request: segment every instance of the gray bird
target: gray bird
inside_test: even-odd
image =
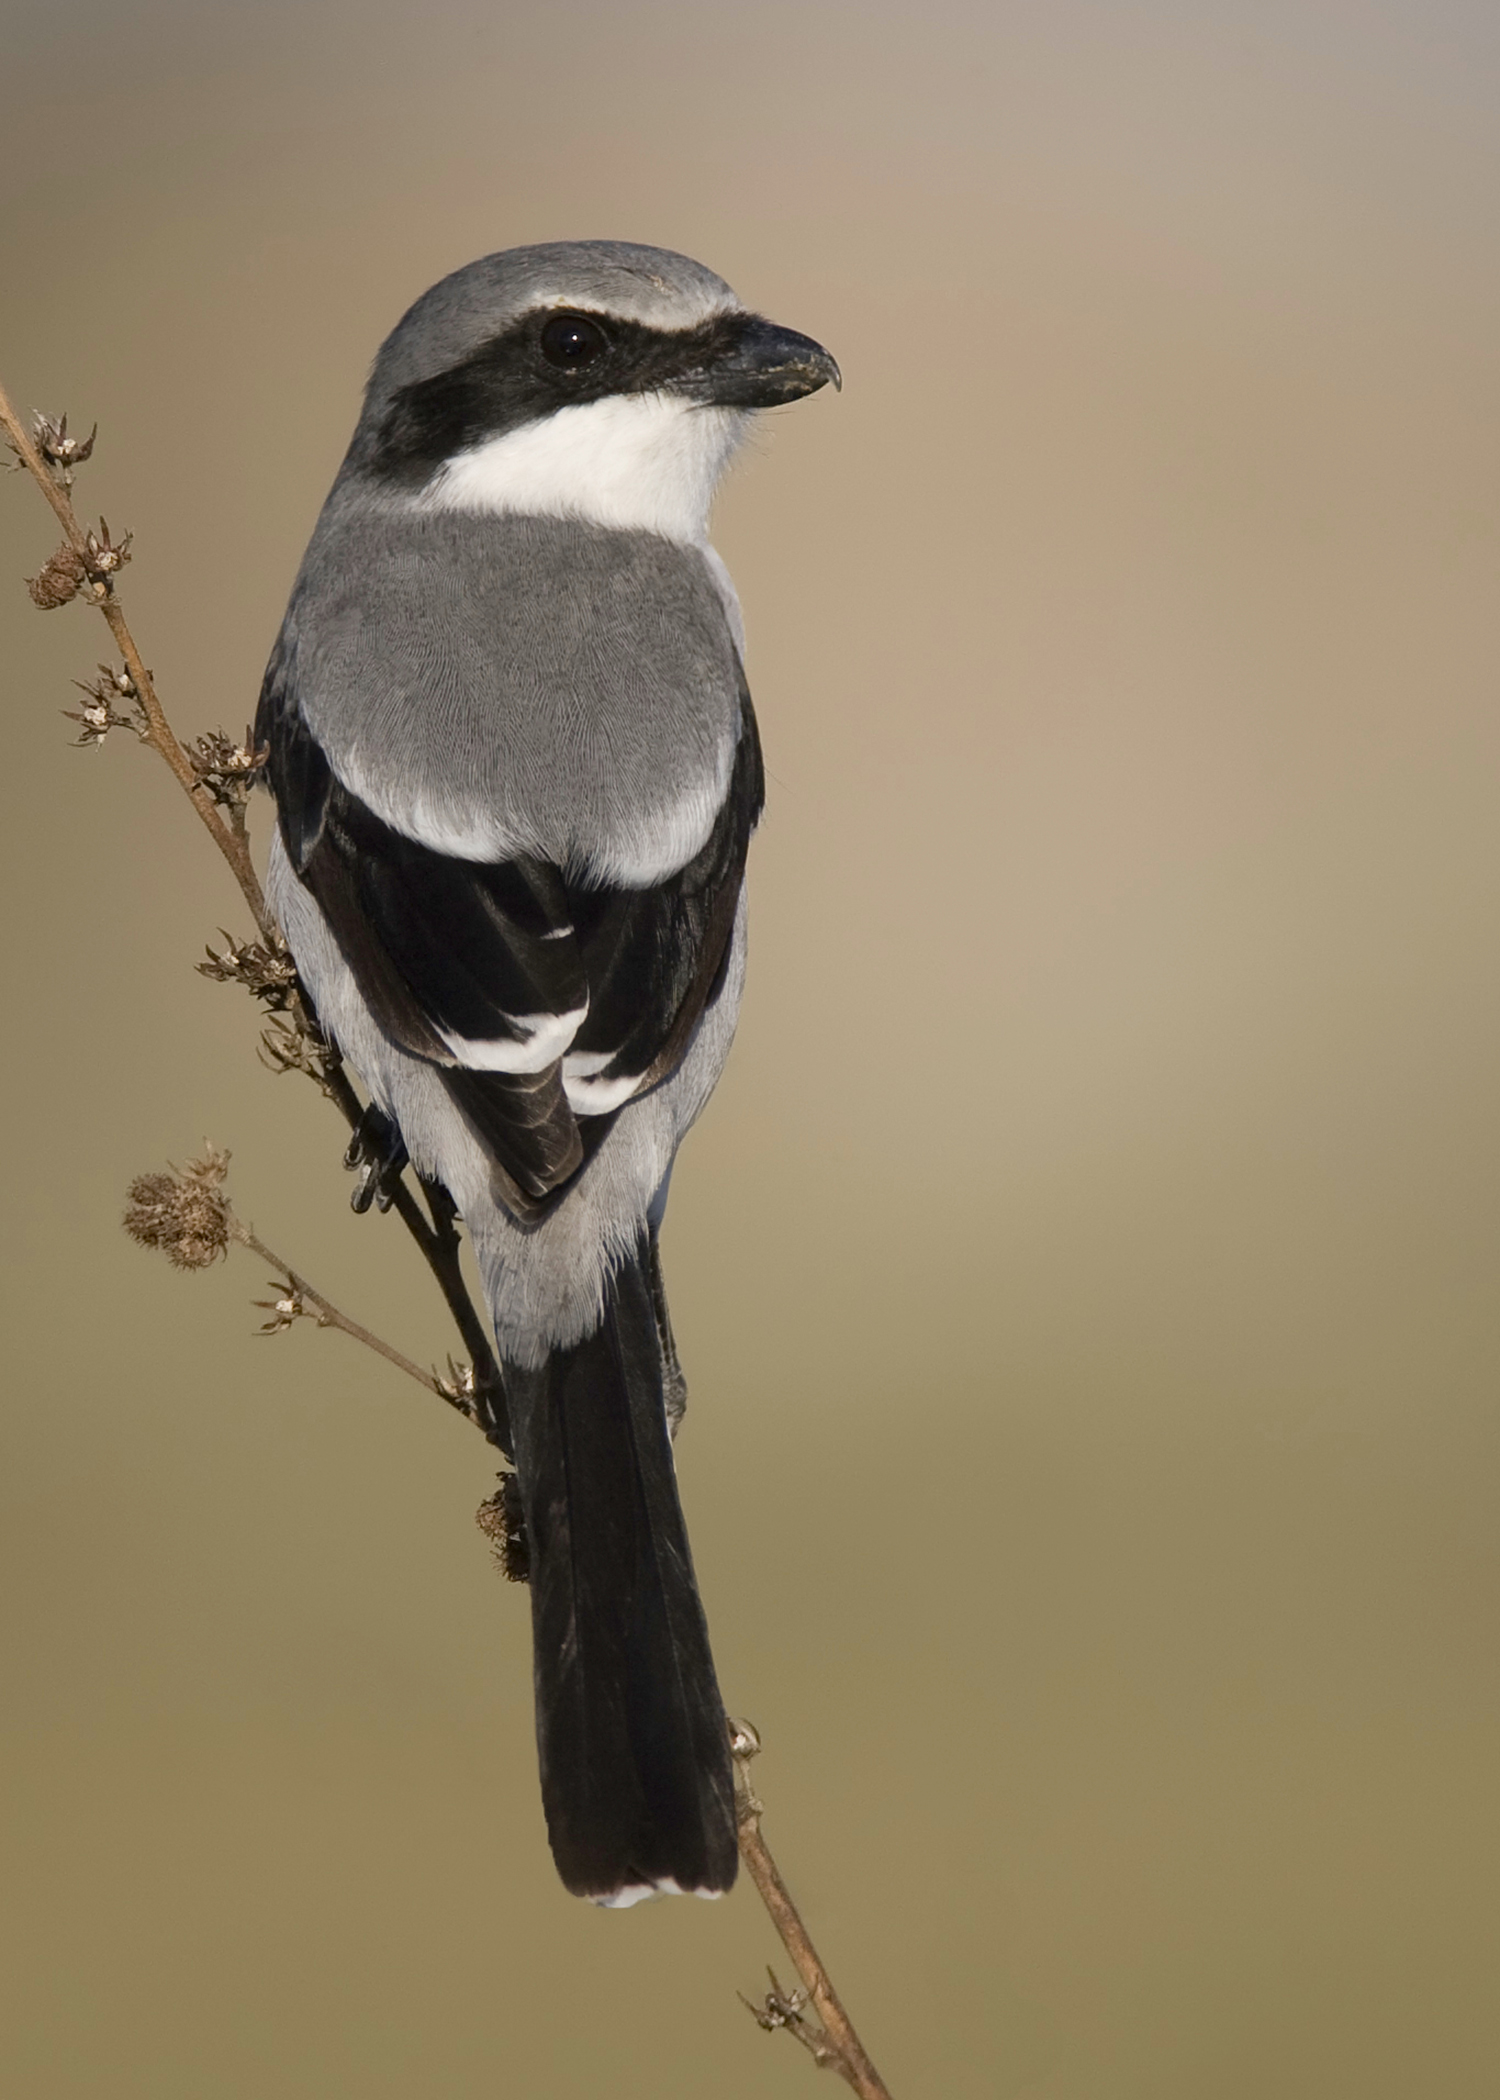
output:
[[[616,1906],[662,1890],[716,1895],[734,1881],[737,1842],[725,1722],[676,1487],[670,1439],[684,1398],[656,1249],[675,1151],[710,1095],[730,1047],[744,975],[744,869],[764,784],[736,594],[706,532],[714,489],[755,412],[840,382],[834,359],[815,342],[750,314],[722,280],[682,255],[633,244],[585,241],[507,250],[460,269],[419,298],[379,350],[351,445],[308,547],[265,678],[257,724],[279,813],[268,892],[316,1011],[371,1095],[360,1206],[410,1163],[447,1192],[473,1236],[504,1382],[485,1426],[513,1462],[529,1561],[541,1788],[554,1859],[570,1891]]]

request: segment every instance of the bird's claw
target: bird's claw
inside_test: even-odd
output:
[[[344,1158],[345,1168],[360,1175],[351,1196],[351,1208],[358,1214],[365,1214],[373,1205],[382,1214],[389,1210],[395,1198],[400,1178],[408,1162],[408,1151],[396,1125],[372,1103],[365,1111],[349,1142]]]

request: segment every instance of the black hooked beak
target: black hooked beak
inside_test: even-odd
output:
[[[768,408],[810,395],[829,383],[841,390],[841,373],[830,353],[811,338],[752,315],[736,316],[728,341],[691,377],[692,394],[705,405],[749,409]]]

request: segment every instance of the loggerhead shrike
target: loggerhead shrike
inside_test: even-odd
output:
[[[675,1151],[711,1093],[730,1046],[744,976],[744,863],[764,792],[734,587],[705,534],[713,491],[755,412],[840,382],[828,351],[747,311],[721,279],[679,254],[634,244],[580,241],[509,250],[463,267],[419,298],[378,352],[352,443],[312,537],[267,671],[257,724],[278,809],[268,893],[321,1022],[367,1085],[388,1176],[406,1161],[448,1191],[472,1236],[493,1321],[508,1418],[489,1427],[514,1460],[529,1554],[541,1786],[553,1856],[569,1890],[614,1906],[660,1891],[718,1894],[735,1879],[736,1830],[726,1726],[678,1496],[670,1440],[684,1395],[661,1285],[657,1243]]]

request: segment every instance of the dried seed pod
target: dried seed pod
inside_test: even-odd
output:
[[[227,1206],[220,1190],[227,1171],[229,1155],[209,1146],[202,1159],[190,1161],[184,1170],[171,1169],[139,1176],[129,1186],[123,1223],[127,1232],[138,1244],[163,1251],[174,1266],[187,1270],[205,1269],[226,1252],[231,1236]]]
[[[27,579],[27,587],[34,604],[41,610],[57,609],[75,597],[86,579],[87,571],[83,558],[65,542],[55,552],[35,577]]]
[[[476,1513],[476,1522],[490,1542],[496,1565],[508,1581],[525,1584],[530,1580],[530,1556],[518,1480],[514,1473],[505,1472],[500,1475],[497,1491],[481,1505]]]

